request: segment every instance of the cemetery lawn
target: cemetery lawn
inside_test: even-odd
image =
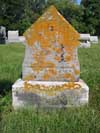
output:
[[[89,105],[87,106],[82,107],[78,108],[70,108],[66,109],[49,111],[41,109],[39,110],[33,109],[29,109],[14,111],[11,104],[12,104],[11,87],[14,82],[21,76],[21,67],[24,55],[24,49],[25,51],[24,45],[20,44],[18,44],[0,45],[0,133],[100,133],[100,41],[98,45],[94,45],[93,44],[91,48],[84,49],[86,48],[80,48],[79,51],[79,58],[81,66],[81,77],[88,85],[90,89],[90,94]]]

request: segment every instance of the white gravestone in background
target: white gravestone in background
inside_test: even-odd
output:
[[[91,36],[90,39],[91,43],[94,44],[98,44],[98,36]]]
[[[91,45],[90,40],[90,34],[80,34],[80,46],[78,47],[85,48],[90,48]]]
[[[7,40],[8,43],[19,42],[19,31],[17,30],[15,31],[8,31],[8,42]]]

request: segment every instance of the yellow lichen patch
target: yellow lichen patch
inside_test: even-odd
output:
[[[64,58],[66,62],[68,62],[72,60],[72,56],[70,55],[71,56],[67,56]]]
[[[30,88],[32,88],[32,85],[27,83],[27,82],[28,81],[24,82],[24,91],[30,91]]]
[[[80,74],[80,71],[75,69],[74,72],[77,76],[78,75]]]
[[[30,64],[32,65],[30,66],[32,69],[34,71],[38,73],[44,68],[34,66],[34,64]]]
[[[70,79],[72,76],[70,73],[66,73],[65,75],[64,73],[64,78]]]
[[[73,46],[69,47],[65,47],[65,49],[68,53],[69,54],[73,53],[75,51],[72,51],[76,48]]]
[[[75,79],[74,75],[70,73],[66,73],[65,75],[64,73],[64,78],[68,79],[72,82],[76,81],[75,80]]]
[[[80,70],[76,69],[75,65],[73,64],[72,66],[74,70],[74,72],[77,76],[78,75],[80,74]]]
[[[31,64],[31,66],[30,66],[33,70],[34,71],[39,72],[45,68],[46,68],[46,62],[39,62]]]
[[[66,84],[63,85],[64,88],[68,88],[66,87],[73,89],[74,89],[74,82],[69,82],[68,85]]]
[[[43,79],[43,80],[47,80],[53,76],[55,76],[57,73],[56,69],[52,68],[54,69],[51,68],[48,68],[47,73],[44,74]]]
[[[32,71],[37,71],[38,72],[44,69],[45,68],[50,67],[51,68],[55,68],[55,64],[49,61],[41,60],[43,61],[35,62],[33,64],[32,63],[30,67],[34,70]]]
[[[34,62],[38,62],[40,64],[41,63],[42,65],[45,61],[43,60],[45,60],[45,56],[40,55],[42,56],[40,56],[34,55],[34,58],[32,58],[36,61]]]
[[[54,59],[59,62],[60,60],[61,62],[61,57],[57,56],[56,55]]]
[[[44,73],[43,80],[48,80],[51,76],[51,74],[50,76],[47,72],[45,75]]]
[[[57,52],[59,55],[62,51],[61,48],[54,48],[53,50]]]
[[[32,74],[28,75],[22,79],[26,81],[33,80],[35,79],[33,75]]]
[[[36,60],[38,60],[38,58],[45,60],[44,59],[46,55],[45,52],[46,51],[38,50],[33,54],[33,58]],[[41,58],[40,57],[41,55]]]
[[[78,46],[79,44],[78,39],[79,41],[80,36],[78,32],[70,25],[56,9],[54,6],[51,6],[35,23],[28,29],[29,30],[25,32],[24,35],[26,38],[27,43],[31,46],[35,44],[34,43],[35,41],[39,41],[42,47],[48,46],[49,44],[54,45],[50,43],[55,40],[60,44],[63,44],[65,46]],[[55,36],[58,35],[58,37]]]
[[[54,96],[59,92],[70,89],[80,89],[81,87],[81,85],[77,83],[73,82],[63,83],[65,84],[59,85],[54,85],[48,86],[36,84],[37,85],[33,85],[27,82],[26,83],[25,81],[23,90],[26,92],[28,92],[40,94],[45,94],[49,96]]]
[[[57,74],[57,70],[55,69],[50,68],[52,69],[50,69],[49,67],[48,71],[49,75],[56,75]]]
[[[46,64],[47,67],[55,68],[56,66],[53,62],[47,61]]]

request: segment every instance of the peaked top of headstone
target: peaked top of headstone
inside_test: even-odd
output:
[[[65,46],[70,46],[74,47],[73,46],[77,47],[79,44],[79,40],[80,36],[79,34],[65,18],[60,14],[54,6],[50,6],[44,14],[33,24],[32,25],[29,29],[25,31],[24,35],[26,39],[26,41],[29,46],[33,46],[34,44],[34,43],[38,42],[42,44],[43,44],[44,47],[54,43],[56,42],[60,44],[63,44]]]

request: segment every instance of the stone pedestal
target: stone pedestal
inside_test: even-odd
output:
[[[87,85],[85,84],[83,80],[79,80],[79,82],[58,82],[54,81],[50,82],[44,81],[24,81],[20,79],[15,82],[16,83],[12,86],[12,90],[13,106],[16,110],[16,108],[20,108],[30,106],[38,107],[55,108],[62,108],[76,106],[84,105],[88,103],[89,97],[89,89]]]

